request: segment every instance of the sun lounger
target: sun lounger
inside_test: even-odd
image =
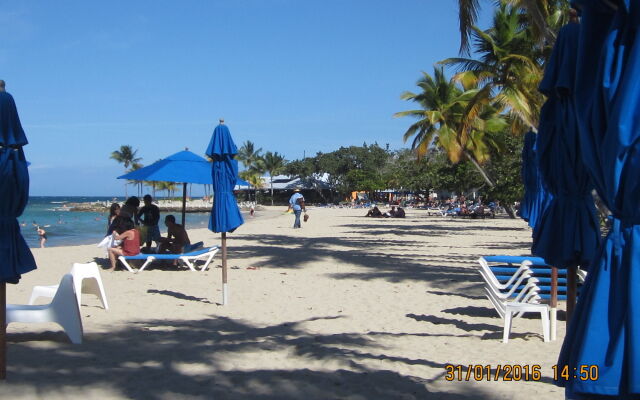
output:
[[[489,285],[484,288],[489,299],[498,313],[504,320],[503,343],[508,342],[512,324],[512,319],[521,315],[527,312],[535,312],[540,314],[542,322],[543,338],[545,342],[549,341],[550,326],[549,319],[549,309],[547,305],[539,303],[540,297],[538,293],[537,281],[536,278],[531,277],[528,282],[521,290],[517,291],[517,295],[512,299],[506,299],[499,296],[501,293],[497,291]]]
[[[213,247],[190,251],[190,252],[179,254],[140,254],[133,256],[120,256],[119,259],[128,271],[132,272],[136,272],[129,264],[128,262],[132,260],[143,260],[145,261],[137,272],[143,271],[151,262],[158,260],[177,260],[182,261],[191,271],[196,271],[196,265],[197,261],[204,261],[203,265],[200,267],[200,271],[204,271],[209,266],[215,255],[220,249],[216,246]]]

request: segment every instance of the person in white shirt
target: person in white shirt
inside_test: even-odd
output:
[[[293,227],[294,229],[301,228],[301,223],[300,218],[302,211],[306,211],[305,207],[304,198],[299,189],[295,189],[293,194],[289,200],[289,209],[293,210],[295,217],[295,221]]]

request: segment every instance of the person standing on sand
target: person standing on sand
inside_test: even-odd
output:
[[[289,209],[293,210],[295,217],[295,219],[293,227],[294,229],[301,228],[301,223],[300,218],[302,211],[306,211],[305,205],[304,198],[299,189],[295,189],[293,194],[289,200]]]
[[[152,196],[148,194],[143,197],[144,205],[138,213],[137,218],[145,228],[143,237],[141,239],[144,241],[147,248],[151,247],[151,242],[154,241],[158,242],[161,236],[158,224],[160,217],[160,211],[158,207],[152,203]]]
[[[45,230],[39,226],[37,226],[36,229],[38,235],[40,239],[40,248],[44,248],[47,240],[47,235]]]

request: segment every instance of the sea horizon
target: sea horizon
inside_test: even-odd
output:
[[[37,226],[43,227],[47,235],[47,241],[44,247],[51,247],[95,244],[99,243],[106,234],[108,212],[86,211],[71,211],[64,208],[65,203],[71,203],[125,201],[125,196],[30,196],[29,201],[23,213],[18,219],[23,236],[30,248],[40,247],[39,238],[36,231]],[[186,230],[208,228],[209,213],[186,213]],[[161,212],[161,221],[165,215],[172,214],[178,216],[176,212]],[[166,229],[161,222],[160,229],[164,233]]]

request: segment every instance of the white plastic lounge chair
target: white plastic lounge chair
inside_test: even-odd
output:
[[[532,262],[528,261],[523,261],[521,265],[511,277],[508,281],[503,284],[497,279],[485,260],[482,257],[478,259],[479,265],[479,271],[487,284],[500,291],[509,290],[509,288],[517,288],[524,280],[529,278],[532,274],[530,267]],[[503,297],[508,297],[513,293],[513,289],[510,294]]]
[[[538,289],[536,285],[537,281],[535,278],[530,278],[530,282],[525,286],[513,300],[501,298],[497,296],[495,291],[490,286],[485,287],[486,294],[498,313],[504,320],[503,342],[508,343],[513,317],[518,317],[527,312],[539,312],[541,316],[544,342],[548,342],[550,330],[549,317],[549,307],[545,304],[539,304],[540,297],[537,295]]]
[[[83,329],[76,295],[74,291],[74,284],[72,274],[65,274],[60,283],[51,303],[46,305],[16,305],[8,304],[6,307],[6,324],[14,322],[31,323],[55,322],[62,327],[72,343],[77,344],[82,343],[83,333]]]
[[[205,271],[213,259],[215,255],[220,249],[216,246],[208,248],[192,251],[188,253],[178,254],[139,254],[135,256],[120,256],[119,259],[130,272],[135,272],[133,268],[128,263],[128,261],[135,260],[146,260],[137,272],[143,271],[150,263],[156,260],[181,260],[191,271],[196,271],[196,263],[198,260],[205,261],[200,270],[201,271]]]
[[[81,309],[81,293],[96,295],[101,301],[104,309],[108,311],[108,304],[106,296],[97,263],[93,262],[88,264],[74,263],[70,273],[73,278],[74,287],[77,298],[78,306]],[[34,286],[28,305],[32,305],[38,297],[53,297],[58,289],[58,285],[53,285],[49,286]]]

